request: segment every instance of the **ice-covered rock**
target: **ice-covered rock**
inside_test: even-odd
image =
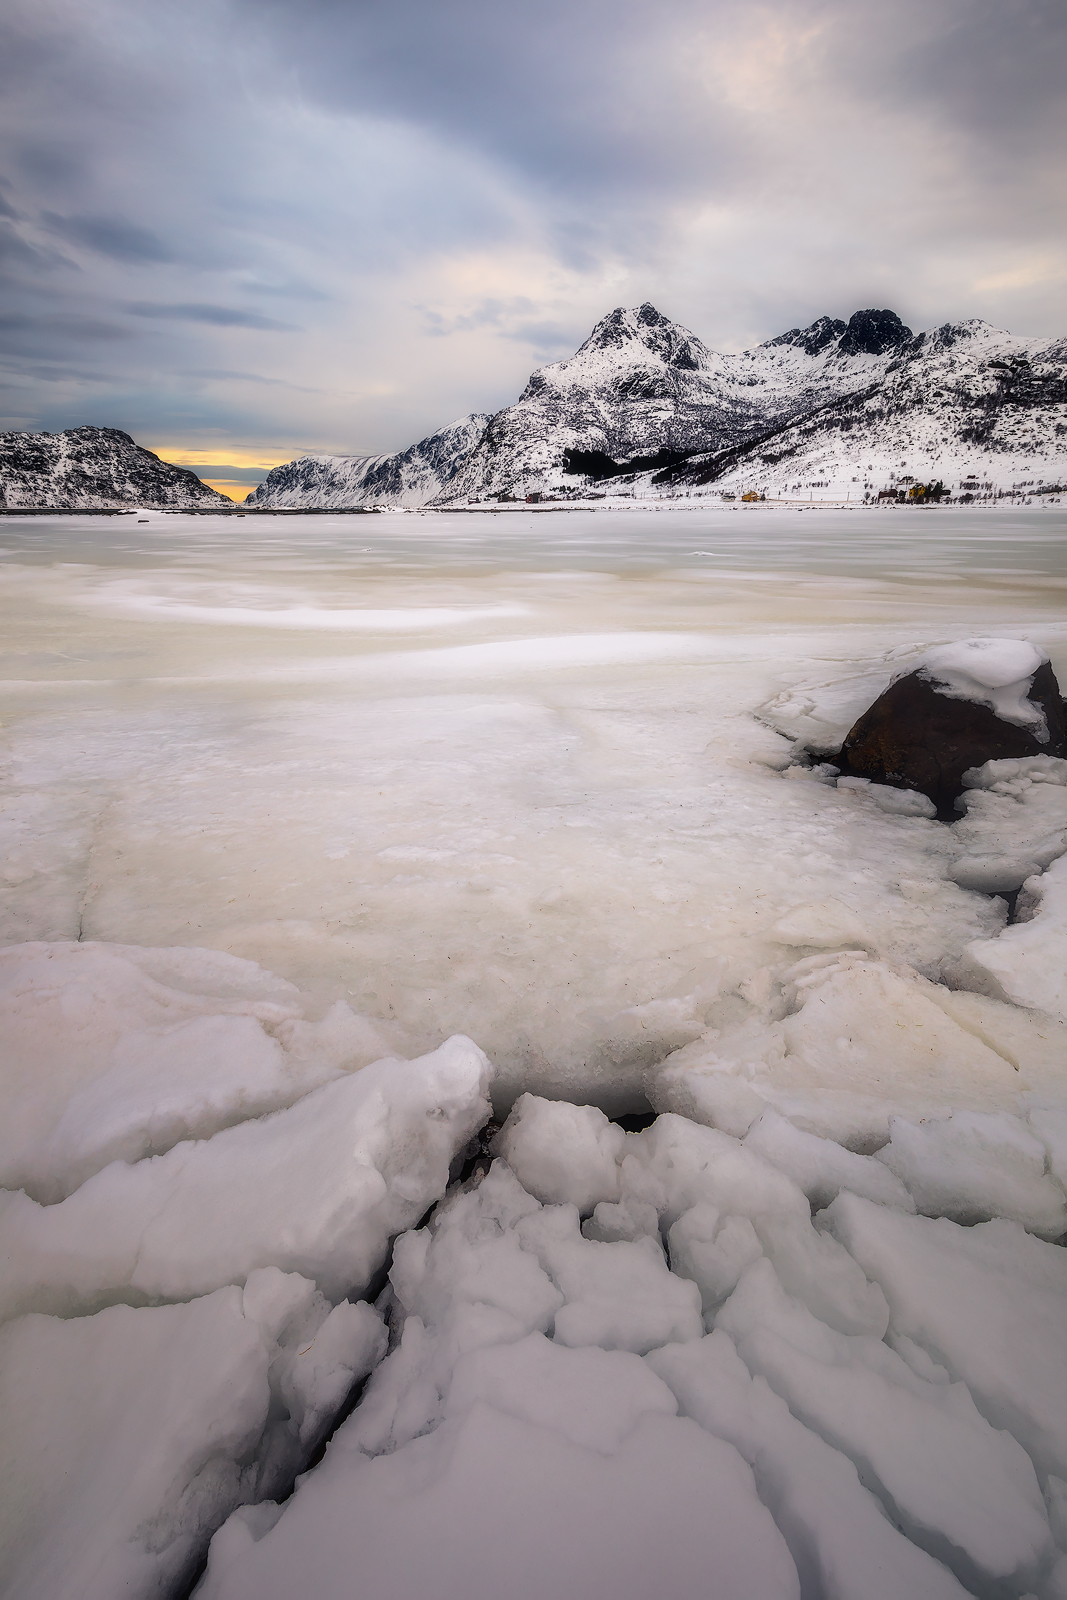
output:
[[[1028,641],[1002,638],[974,639],[931,649],[905,674],[897,678],[856,722],[845,739],[839,759],[849,773],[924,793],[947,816],[964,786],[964,773],[994,760],[1040,756],[1063,757],[1067,732],[1063,701],[1048,656]]]
[[[183,1305],[136,1309],[119,1305],[84,1318],[24,1317],[0,1328],[0,1588],[21,1600],[111,1600],[119,1593],[145,1599],[176,1592],[192,1574],[211,1534],[240,1502],[285,1493],[319,1437],[325,1420],[384,1352],[386,1337],[380,1316],[365,1303],[330,1306],[307,1280],[268,1269],[251,1275],[243,1291],[233,1286]]]
[[[290,1108],[224,1129],[208,1140],[181,1143],[163,1155],[131,1165],[115,1161],[57,1205],[41,1206],[21,1193],[0,1193],[0,1248],[7,1266],[0,1288],[0,1314],[10,1316],[35,1309],[69,1315],[124,1298],[136,1302],[186,1299],[229,1283],[242,1283],[254,1268],[271,1265],[306,1274],[333,1301],[363,1288],[381,1264],[391,1237],[409,1226],[445,1191],[451,1160],[489,1115],[490,1064],[473,1042],[458,1036],[414,1062],[381,1061],[311,1092]]]
[[[1060,1184],[1045,1175],[1046,1146],[1019,1119],[1008,1114],[956,1111],[945,1119],[913,1124],[900,1117],[890,1120],[890,1142],[875,1156],[906,1186],[920,1212],[928,1216],[943,1216],[964,1224],[1004,1217],[1022,1223],[1029,1231],[1054,1240],[1067,1232],[1067,1200]]]

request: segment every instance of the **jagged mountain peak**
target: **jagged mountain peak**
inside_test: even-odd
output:
[[[597,323],[589,337],[581,346],[572,360],[577,361],[596,352],[619,352],[637,343],[667,365],[683,370],[698,370],[707,365],[711,354],[703,343],[685,327],[668,318],[649,302],[633,308],[617,307]]]
[[[896,313],[887,309],[880,310],[869,309],[854,312],[838,344],[839,353],[846,356],[863,354],[880,355],[902,346],[913,337],[912,330],[906,326]]]
[[[810,355],[816,355],[839,339],[846,332],[846,324],[839,319],[822,316],[805,329],[796,328],[763,343],[756,349],[763,350],[786,346],[795,347]]]

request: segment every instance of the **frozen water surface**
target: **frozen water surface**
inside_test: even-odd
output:
[[[353,1579],[388,1596],[712,1594],[718,1598],[1067,1597],[1067,1056],[1067,762],[1044,756],[975,768],[955,826],[933,820],[926,797],[836,777],[820,757],[896,674],[969,640],[1004,639],[1005,684],[1044,653],[1067,682],[1067,518],[1057,511],[722,509],[281,517],[5,518],[1,533],[0,1015],[5,1122],[0,1135],[0,1472],[0,1591],[19,1600],[181,1594],[214,1536],[201,1599],[351,1593]],[[374,1368],[365,1396],[291,1500],[290,1486],[360,1377]],[[491,1099],[505,1127],[462,1186],[455,1177]],[[629,1133],[606,1118],[652,1106],[659,1120]]]
[[[581,1087],[606,1104],[633,1100],[641,1068],[704,1031],[715,1006],[758,972],[841,940],[937,977],[971,941],[996,935],[1004,909],[947,881],[955,845],[944,826],[882,809],[870,796],[780,776],[794,736],[832,741],[893,674],[934,644],[998,632],[1034,640],[1067,675],[1063,520],[1050,514],[726,511],[287,517],[7,520],[0,582],[5,690],[4,938],[206,946],[253,959],[319,997],[400,1022],[424,1047],[457,1030],[473,1036],[499,1066],[498,1105],[525,1087]]]

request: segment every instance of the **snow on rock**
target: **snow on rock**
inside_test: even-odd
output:
[[[1047,655],[1027,640],[980,637],[939,646],[925,652],[909,671],[895,678],[854,724],[844,740],[838,761],[845,773],[924,793],[943,815],[949,815],[964,786],[964,774],[991,761],[1040,756],[1062,757],[1067,749],[1067,722],[1057,681]]]
[[[387,1340],[380,1316],[366,1303],[330,1308],[308,1280],[268,1269],[252,1274],[243,1290],[231,1286],[181,1306],[135,1309],[119,1305],[74,1321],[34,1315],[11,1322],[0,1331],[0,1588],[15,1600],[100,1600],[174,1593],[191,1576],[212,1532],[241,1501],[284,1493],[319,1437],[325,1416],[381,1357]]]
[[[674,1393],[682,1413],[733,1445],[759,1474],[760,1492],[787,1542],[797,1567],[803,1594],[837,1600],[962,1600],[967,1592],[946,1568],[914,1544],[888,1519],[881,1503],[861,1481],[852,1461],[801,1422],[762,1377],[753,1377],[725,1332],[718,1329],[700,1342],[662,1347],[644,1360]]]
[[[1040,743],[1049,740],[1049,728],[1044,709],[1029,698],[1037,671],[1049,661],[1047,654],[1029,641],[1006,638],[978,638],[935,647],[921,657],[914,670],[931,682],[937,693],[946,697],[988,706],[999,719],[1030,729]]]
[[[1030,903],[1025,908],[1029,919],[1015,923],[994,939],[971,942],[965,949],[966,966],[995,997],[1046,1012],[1052,1017],[1067,1021],[1067,856],[1060,856],[1045,873],[1027,878],[1022,888]]]
[[[1067,1232],[1067,1200],[1062,1187],[1045,1173],[1046,1152],[1044,1144],[1019,1119],[1008,1114],[956,1111],[944,1120],[931,1120],[917,1126],[899,1117],[890,1120],[890,1141],[875,1157],[905,1184],[921,1214],[946,1217],[964,1224],[1004,1217],[1022,1223],[1029,1231],[1054,1240]]]
[[[1028,1452],[1040,1472],[1067,1476],[1067,1251],[1028,1235],[1018,1223],[1000,1219],[965,1228],[944,1218],[912,1217],[844,1192],[823,1214],[824,1222],[872,1280],[881,1286],[891,1309],[891,1334],[911,1341],[968,1388],[983,1415],[994,1427],[1009,1430]]]
[[[311,1092],[290,1108],[224,1129],[207,1140],[177,1144],[166,1154],[131,1165],[114,1161],[56,1206],[41,1206],[21,1193],[0,1193],[0,1247],[8,1265],[0,1289],[0,1315],[36,1310],[72,1315],[123,1298],[137,1303],[191,1297],[246,1278],[256,1267],[272,1265],[306,1274],[333,1301],[365,1286],[382,1262],[391,1236],[412,1224],[445,1190],[451,1160],[489,1116],[490,1064],[474,1043],[458,1035],[430,1054],[409,1062],[383,1060]]]
[[[293,986],[250,962],[222,952],[190,949],[158,950],[94,943],[57,942],[20,945],[0,951],[0,1031],[4,1038],[0,1080],[6,1111],[0,1130],[0,1185],[24,1189],[43,1204],[60,1200],[113,1160],[133,1161],[165,1151],[183,1139],[203,1139],[231,1124],[290,1104],[326,1080],[391,1054],[390,1042],[369,1019],[358,1017],[341,1000],[317,1023],[305,1021],[303,997]]]
[[[716,1319],[716,1329],[731,1335],[748,1370],[765,1378],[798,1418],[853,1461],[863,1481],[881,1496],[892,1518],[919,1544],[950,1565],[965,1584],[995,1578],[1027,1583],[1052,1556],[1052,1541],[1039,1483],[1027,1453],[1010,1434],[989,1426],[962,1383],[949,1384],[921,1377],[878,1337],[846,1335],[827,1326],[785,1291],[768,1261],[750,1267]]]

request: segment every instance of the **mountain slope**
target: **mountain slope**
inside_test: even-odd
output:
[[[113,509],[134,505],[190,509],[232,508],[232,502],[200,481],[192,472],[162,461],[121,430],[84,426],[57,433],[0,433],[0,509],[47,508],[68,510]]]
[[[893,477],[974,476],[1004,488],[1022,478],[1057,480],[1067,473],[1067,340],[1018,339],[975,320],[915,335],[890,311],[859,311],[846,323],[825,317],[738,355],[718,355],[648,305],[607,316],[573,358],[535,371],[519,401],[491,419],[479,444],[440,498],[442,503],[532,492],[581,495],[597,487],[660,495],[747,484],[776,492],[866,482],[874,493]]]
[[[263,507],[346,508],[379,503],[418,507],[445,491],[460,466],[466,461],[489,420],[485,414],[474,414],[447,426],[403,452],[367,457],[352,457],[321,455],[304,457],[274,469],[246,501],[248,508]]]

